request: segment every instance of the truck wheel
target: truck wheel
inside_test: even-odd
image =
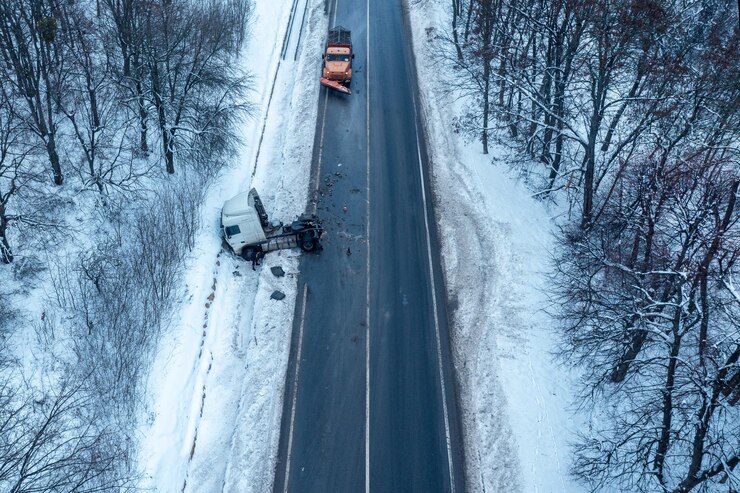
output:
[[[313,239],[305,239],[301,244],[301,249],[306,252],[310,252],[315,250],[316,248],[316,241]]]
[[[251,261],[255,258],[256,252],[256,251],[251,248],[244,248],[241,253],[242,258],[247,261]]]

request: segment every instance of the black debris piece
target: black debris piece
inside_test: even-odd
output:
[[[271,271],[274,276],[278,277],[282,277],[285,275],[285,271],[283,270],[281,266],[273,266],[275,267],[271,267]]]
[[[280,300],[284,299],[286,296],[285,294],[280,291],[276,290],[271,294],[271,299]]]

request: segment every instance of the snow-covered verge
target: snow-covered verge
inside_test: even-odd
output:
[[[452,342],[465,440],[467,488],[470,493],[488,491],[576,492],[583,490],[567,475],[570,457],[569,441],[583,419],[569,409],[574,390],[572,377],[552,360],[551,353],[556,343],[554,324],[544,312],[547,304],[546,279],[555,233],[553,214],[510,174],[503,149],[494,147],[490,155],[482,154],[479,143],[467,143],[453,131],[452,117],[465,101],[455,101],[442,91],[439,69],[432,61],[437,33],[446,31],[450,17],[439,2],[414,3],[410,9],[414,47],[433,176],[437,219],[443,245],[443,260],[453,322]]]
[[[292,1],[282,0],[275,2],[256,2],[250,35],[242,60],[248,70],[256,76],[253,97],[259,108],[256,117],[244,125],[242,133],[245,144],[237,167],[224,173],[208,193],[202,212],[203,231],[186,265],[187,273],[176,319],[172,321],[170,331],[163,336],[149,381],[143,424],[140,430],[140,461],[146,471],[140,487],[157,492],[206,491],[262,492],[271,490],[279,437],[283,395],[295,298],[298,254],[289,250],[270,254],[254,273],[249,264],[220,249],[219,214],[224,200],[245,189],[257,188],[271,218],[289,220],[303,212],[307,197],[314,127],[304,123],[316,120],[318,57],[301,55],[320,52],[326,21],[321,0],[298,1],[291,18]],[[281,266],[286,276],[276,278],[270,268]],[[275,289],[287,295],[282,301],[270,299]],[[281,59],[285,42],[287,57]],[[292,60],[297,44],[297,62]]]

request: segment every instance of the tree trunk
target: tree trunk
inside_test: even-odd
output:
[[[613,383],[619,383],[623,381],[627,374],[631,364],[640,352],[647,337],[647,331],[639,329],[632,336],[631,343],[612,372],[610,378]],[[650,215],[650,211],[644,211],[643,216],[645,223],[646,230],[645,239],[645,251],[642,262],[641,270],[645,272],[652,266],[652,258],[653,244],[655,232],[655,224],[653,219]],[[636,261],[640,242],[640,235],[638,234],[634,240],[632,253],[630,259],[631,265]],[[663,298],[665,300],[668,295]]]
[[[53,174],[54,184],[58,186],[63,184],[63,177],[58,154],[56,150],[56,129],[54,121],[55,112],[53,108],[53,103],[55,99],[54,95],[59,96],[59,87],[52,86],[50,71],[54,64],[50,49],[47,43],[39,50],[40,70],[44,83],[44,90],[46,114],[41,116],[41,119],[45,119],[48,123],[47,128],[48,135],[46,143],[47,150]],[[42,107],[39,103],[39,112],[42,112]]]
[[[583,230],[591,227],[593,213],[595,188],[595,172],[596,148],[598,133],[600,127],[603,119],[601,106],[604,95],[605,87],[603,74],[600,74],[595,84],[595,90],[592,94],[593,111],[589,123],[589,129],[588,140],[586,144],[583,164],[584,172],[583,195],[583,205],[581,226]]]
[[[613,117],[601,148],[601,152],[607,152],[609,148],[618,124],[627,107],[633,98],[637,95],[642,79],[642,72],[638,67],[638,73],[635,81],[628,94],[627,101],[623,102],[617,112]]]
[[[562,160],[562,156],[564,140],[563,136],[565,103],[565,91],[572,61],[572,55],[571,50],[566,51],[564,58],[564,41],[566,34],[565,26],[567,26],[570,18],[569,12],[566,12],[565,18],[556,36],[555,45],[555,62],[556,68],[554,76],[554,83],[553,108],[556,130],[555,155],[552,159],[550,167],[549,183],[548,190],[552,190],[559,173]]]
[[[56,150],[55,136],[53,132],[48,134],[48,139],[46,143],[46,147],[51,166],[52,168],[54,184],[57,185],[62,185],[64,180],[61,168],[58,154]]]
[[[549,178],[549,184],[548,189],[551,191],[559,174],[562,158],[564,139],[562,132],[563,127],[562,116],[557,119],[557,132],[555,148],[555,154],[552,161]]]
[[[593,209],[594,183],[595,167],[595,152],[591,141],[587,146],[583,164],[584,168],[583,199],[582,211],[581,228],[585,230],[590,228],[591,224]]]
[[[484,69],[483,73],[484,81],[483,106],[483,121],[482,138],[483,154],[488,154],[488,135],[489,113],[489,104],[490,82],[490,68],[491,62],[487,57],[484,61]]]
[[[139,118],[140,128],[140,149],[144,154],[148,154],[149,150],[147,140],[147,134],[148,130],[147,121],[147,114],[142,85],[140,81],[137,81],[136,86],[138,101]]]
[[[11,248],[6,235],[7,222],[5,204],[0,200],[0,262],[7,264],[12,262],[14,258]]]
[[[155,106],[157,110],[159,128],[162,138],[162,148],[166,166],[166,170],[168,174],[174,174],[174,166],[173,143],[171,140],[174,135],[172,129],[168,128],[164,102],[161,96],[159,74],[156,61],[151,67],[152,92]]]
[[[498,105],[503,108],[505,105],[505,98],[507,87],[506,79],[507,75],[506,64],[507,59],[506,55],[502,54],[501,59],[499,66],[498,73],[499,84],[498,97]],[[510,119],[511,105],[509,104],[506,108],[506,116],[507,120]]]
[[[554,51],[553,42],[553,35],[549,35],[547,45],[545,59],[545,67],[540,94],[542,106],[552,111],[552,85],[553,79],[551,73],[553,62],[552,56]],[[549,168],[551,168],[551,160],[550,149],[553,136],[553,119],[550,111],[545,111],[543,121],[544,130],[541,150],[539,160]]]
[[[168,174],[174,174],[175,170],[174,165],[174,147],[175,129],[171,128],[165,133],[166,137],[163,141],[165,149],[166,170]]]
[[[522,95],[521,91],[517,91],[517,103],[516,108],[515,119],[511,122],[509,127],[512,138],[516,139],[519,135],[519,122],[521,117],[523,105],[522,104]],[[512,85],[510,90],[513,98],[514,86]]]
[[[470,27],[472,18],[473,8],[473,0],[470,0],[468,6],[467,16],[466,20],[466,24],[464,34],[464,40],[467,41],[470,33]]]
[[[647,336],[647,331],[640,329],[635,331],[632,336],[630,345],[620,359],[618,363],[612,372],[610,378],[613,383],[620,383],[625,379],[631,364],[640,352]],[[627,327],[628,331],[634,327]]]
[[[492,39],[494,31],[494,15],[492,7],[492,0],[485,0],[481,2],[480,23],[482,42],[483,82],[484,83],[483,100],[483,122],[482,137],[483,153],[488,155],[488,134],[490,107],[490,92],[492,56]]]
[[[698,476],[692,476],[688,477],[681,482],[677,488],[673,490],[673,493],[687,493],[704,481],[721,473],[725,473],[726,474],[734,470],[740,462],[740,455],[736,455],[728,460],[718,463]],[[727,491],[735,491],[730,489]]]
[[[457,56],[459,61],[463,61],[463,53],[459,41],[457,26],[457,20],[460,13],[459,0],[453,0],[452,3],[453,8],[452,27],[453,39],[456,50]]]
[[[704,361],[707,341],[709,324],[708,284],[709,268],[713,260],[719,249],[721,242],[724,240],[726,231],[729,226],[733,216],[737,193],[740,185],[740,180],[735,180],[731,186],[727,208],[713,235],[712,241],[709,249],[699,268],[698,273],[700,280],[700,297],[702,312],[702,319],[700,328],[699,345],[699,354],[702,365],[704,365]]]
[[[664,484],[664,468],[665,458],[669,448],[672,429],[673,393],[673,389],[675,381],[675,374],[681,342],[681,337],[678,333],[677,327],[680,323],[681,313],[679,309],[674,316],[674,339],[672,343],[665,384],[662,390],[663,397],[662,402],[662,410],[663,416],[661,428],[661,433],[653,464],[653,468],[656,473],[661,484]]]
[[[538,125],[537,120],[539,110],[536,99],[535,97],[531,97],[530,117],[529,115],[530,123],[527,136],[528,141],[527,148],[527,153],[534,156],[534,146],[533,148],[534,137],[536,134]],[[537,45],[537,37],[535,32],[531,36],[532,57],[534,60],[538,60]],[[536,71],[535,67],[532,67],[532,72],[531,76],[534,77]]]
[[[147,140],[148,125],[147,124],[147,114],[146,103],[142,81],[144,74],[143,67],[138,52],[132,55],[132,59],[136,73],[136,77],[135,88],[137,100],[138,112],[140,131],[140,150],[146,155],[149,151]]]

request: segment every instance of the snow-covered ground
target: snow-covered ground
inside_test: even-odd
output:
[[[289,251],[269,255],[257,274],[246,263],[220,251],[218,216],[223,200],[254,185],[274,218],[293,219],[306,203],[318,90],[319,54],[327,23],[322,0],[300,0],[291,22],[292,1],[255,2],[252,36],[242,60],[256,77],[257,118],[244,124],[245,150],[238,167],[224,174],[210,192],[202,213],[205,230],[190,259],[179,314],[164,337],[148,384],[147,413],[141,431],[141,462],[147,469],[141,486],[158,492],[193,491],[266,492],[272,487],[296,289],[297,253]],[[556,339],[544,309],[545,277],[553,235],[553,221],[544,205],[530,198],[530,192],[510,177],[500,150],[494,150],[495,160],[481,154],[479,144],[466,145],[452,132],[449,107],[456,105],[436,91],[436,70],[429,65],[427,27],[438,29],[447,24],[443,7],[429,2],[410,8],[431,158],[448,288],[454,315],[453,345],[459,377],[466,446],[469,491],[579,492],[567,475],[569,434],[578,424],[567,410],[572,391],[568,376],[552,362],[549,353]],[[280,264],[287,276],[275,278],[269,268]],[[276,288],[288,295],[282,302],[269,299]],[[305,7],[305,23],[293,62]]]

